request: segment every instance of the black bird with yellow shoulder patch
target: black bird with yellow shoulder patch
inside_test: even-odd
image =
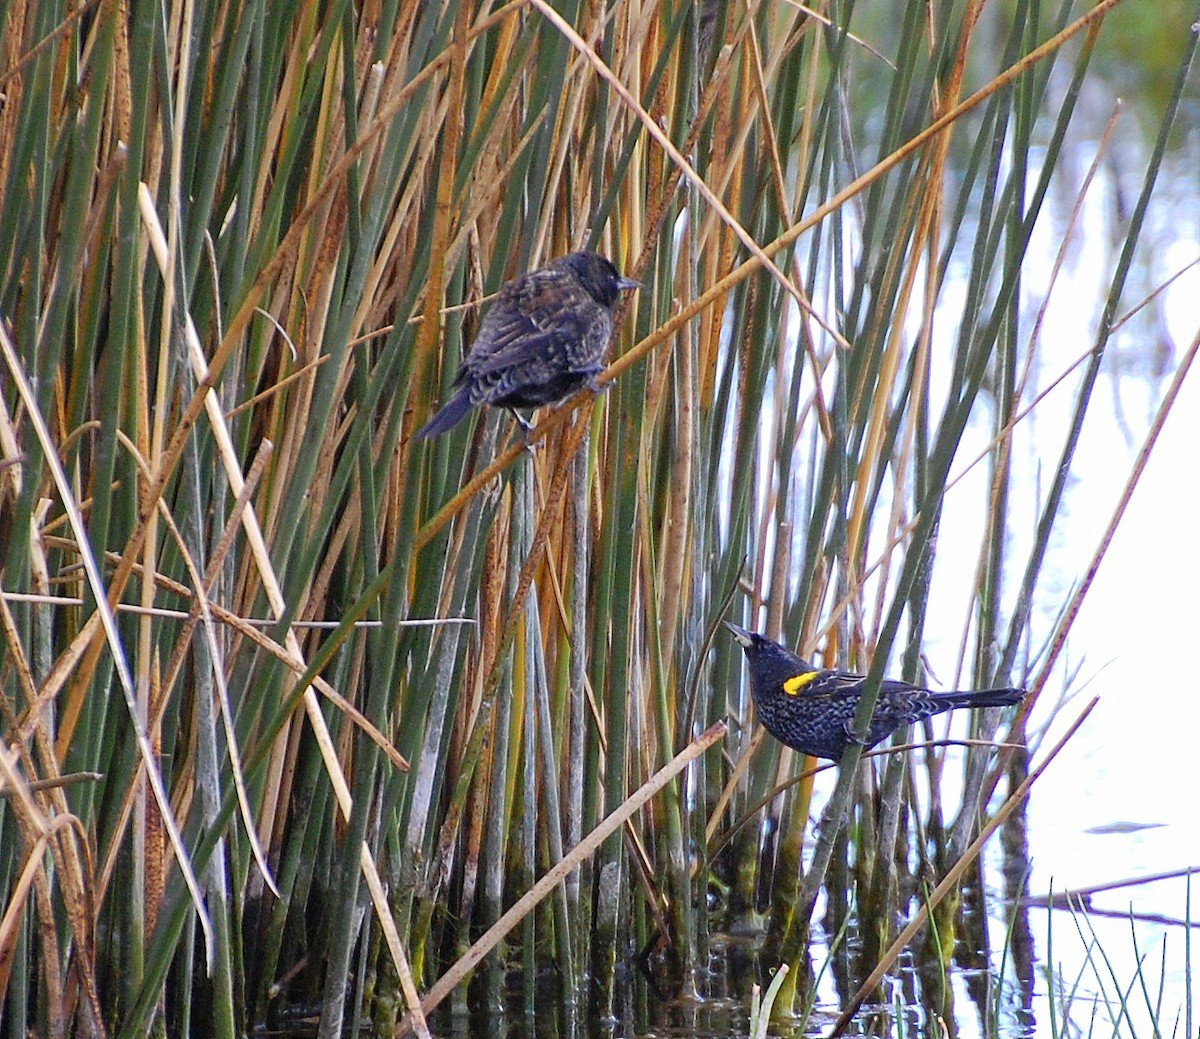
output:
[[[863,675],[817,667],[764,636],[725,622],[745,653],[750,673],[751,690],[758,715],[766,729],[783,744],[810,756],[840,761],[846,748],[856,740],[851,733],[866,680]],[[876,746],[900,727],[953,709],[1013,706],[1022,700],[1026,692],[1015,688],[936,692],[898,680],[884,679],[868,732],[862,742],[865,748]]]
[[[416,433],[417,440],[437,436],[461,422],[473,405],[533,408],[560,401],[586,386],[596,387],[596,376],[604,369],[604,356],[613,333],[613,314],[623,292],[639,288],[639,282],[623,277],[607,258],[592,252],[578,250],[501,286],[455,379],[453,393],[431,420]]]

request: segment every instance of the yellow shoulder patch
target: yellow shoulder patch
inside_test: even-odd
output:
[[[812,670],[814,671],[805,672],[788,679],[784,682],[782,687],[785,693],[792,695],[797,695],[808,685],[816,679],[821,674],[821,670]]]

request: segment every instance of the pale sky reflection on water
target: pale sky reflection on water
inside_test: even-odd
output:
[[[1075,698],[1051,724],[1042,749],[1048,748],[1094,695],[1098,705],[1035,787],[1029,806],[1030,893],[1061,891],[1200,865],[1200,531],[1200,366],[1189,373],[1072,630],[1057,686],[1070,674]],[[1159,312],[1113,338],[1075,456],[1063,519],[1052,541],[1033,627],[1047,633],[1092,559],[1176,367],[1200,330],[1200,268],[1193,266],[1166,291]],[[1164,1035],[1184,1027],[1186,971],[1185,927],[1092,915],[1085,924],[1065,912],[1034,911],[1032,920],[1039,959],[1052,941],[1052,967],[1067,983],[1081,986],[1070,1017],[1087,1035],[1093,1007],[1087,996],[1103,993],[1114,1003],[1117,987],[1135,982],[1138,956],[1144,956],[1149,998]],[[1043,332],[1044,382],[1089,347],[1098,321],[1097,284],[1106,289],[1115,257],[1105,248],[1079,248],[1054,289]],[[1014,513],[1032,523],[1058,460],[1077,379],[1041,404],[1015,449]],[[1132,279],[1127,306],[1200,255],[1196,197],[1184,176],[1173,183],[1179,199],[1160,201],[1147,238],[1158,242],[1145,269]],[[1092,903],[1100,909],[1184,918],[1188,912],[1187,881],[1178,879],[1097,894]],[[1151,1033],[1148,998],[1135,986],[1128,1019],[1119,1023],[1118,1035]],[[1085,240],[1105,242],[1103,185],[1091,217],[1085,212]],[[938,550],[944,564],[963,557],[951,549],[955,505],[951,501]],[[1049,1012],[1044,981],[1034,1008],[1037,1035],[1049,1034]],[[1094,938],[1109,963],[1089,967],[1084,940]],[[1192,968],[1193,1036],[1200,1013],[1200,971]],[[1191,883],[1192,918],[1200,921],[1200,878]],[[1057,245],[1049,244],[1031,256],[1051,257]],[[1037,290],[1039,275],[1032,265],[1028,284]],[[947,616],[943,632],[962,628]],[[1044,719],[1054,696],[1044,695]]]
[[[1032,763],[1036,765],[1095,695],[1100,702],[1034,788],[1028,814],[1032,895],[1122,881],[1200,864],[1200,369],[1191,369],[1077,617],[1065,651],[1033,716],[1033,727],[1047,727]],[[1200,330],[1200,198],[1192,172],[1166,169],[1122,303],[1123,314],[1190,263],[1158,301],[1117,331],[1108,345],[1038,586],[1030,626],[1032,648],[1041,648],[1090,565],[1175,371]],[[1091,914],[1087,921],[1036,909],[1031,912],[1036,957],[1066,984],[1078,986],[1069,1017],[1079,1034],[1087,1035],[1135,980],[1139,956],[1144,958],[1148,997],[1135,985],[1127,1017],[1113,1026],[1119,1035],[1153,1034],[1152,1015],[1167,1035],[1184,1028],[1187,970],[1184,926]],[[1045,312],[1026,405],[1092,347],[1122,234],[1113,228],[1113,181],[1102,172],[1093,184],[1054,287],[1050,271],[1064,234],[1066,193],[1049,197],[1023,275],[1022,357],[1041,306]],[[986,465],[975,465],[945,499],[923,647],[935,687],[952,687],[969,680],[970,662],[956,675],[965,616],[969,616],[989,474]],[[1010,612],[1043,503],[1061,455],[1082,372],[1081,365],[1035,407],[1015,433],[1004,609]],[[1099,893],[1092,902],[1099,910],[1183,919],[1188,913],[1187,881],[1179,879]],[[937,399],[938,359],[948,365],[966,284],[952,274],[939,299],[932,378]],[[951,471],[958,473],[986,449],[994,431],[983,397]],[[1051,1016],[1044,972],[1037,985],[1032,1028],[1002,1017],[1004,1036],[1049,1035]],[[994,904],[993,950],[1005,948],[1003,905]],[[1193,968],[1193,1036],[1200,1018],[1200,969]],[[957,1021],[964,1039],[978,1026],[965,1011]],[[1199,877],[1192,882],[1193,919],[1200,921]],[[955,798],[953,768],[943,775],[946,797]],[[1194,929],[1194,960],[1200,961],[1200,929]],[[987,860],[999,863],[999,847],[992,846]],[[956,1005],[971,1006],[965,989]]]

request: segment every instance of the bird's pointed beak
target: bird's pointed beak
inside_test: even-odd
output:
[[[618,288],[622,291],[631,291],[639,289],[642,287],[641,283],[632,279],[621,276],[618,280]]]
[[[723,621],[724,626],[728,629],[743,648],[748,648],[753,644],[751,633],[747,630],[728,621]]]

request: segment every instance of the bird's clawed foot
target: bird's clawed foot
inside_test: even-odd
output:
[[[595,395],[599,396],[607,392],[610,387],[611,383],[603,385],[599,384],[597,376],[605,370],[602,366],[598,366],[588,372],[588,376],[585,387]]]

